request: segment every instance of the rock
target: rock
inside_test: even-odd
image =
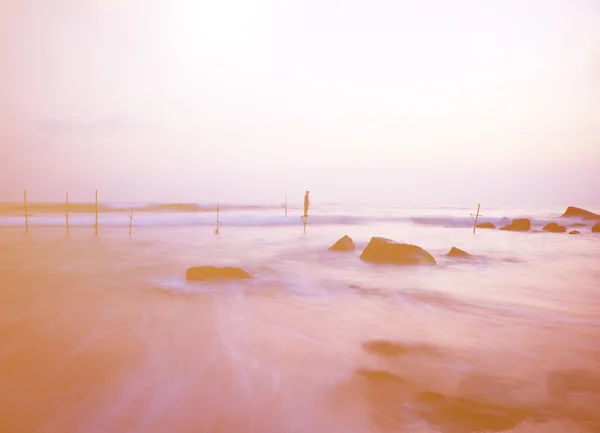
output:
[[[446,256],[455,257],[470,257],[470,254],[462,250],[455,247],[452,247],[450,251],[446,254]]]
[[[586,227],[586,224],[580,223],[576,223],[571,225],[573,226],[571,227]]]
[[[345,235],[329,248],[329,250],[336,251],[354,251],[355,249],[355,245],[353,241],[349,236]]]
[[[600,220],[600,215],[594,213],[580,208],[569,206],[562,216],[562,217],[575,218],[581,218],[585,220]]]
[[[581,234],[580,232],[576,230],[573,230],[568,233],[571,235]]]
[[[566,227],[560,225],[556,223],[552,222],[544,226],[542,230],[553,233],[562,233],[566,232]]]
[[[571,393],[579,393],[586,392],[597,393],[600,388],[600,375],[595,371],[580,369],[567,369],[563,370],[554,370],[549,372],[546,382],[546,388],[551,396],[560,397],[565,397]]]
[[[350,389],[346,388],[344,394],[348,394],[349,390],[353,395],[357,391],[367,404],[365,408],[372,423],[378,427],[378,431],[398,431],[397,428],[402,422],[402,413],[398,408],[410,402],[413,393],[411,387],[405,379],[393,373],[383,370],[357,369],[349,382]]]
[[[483,222],[485,223],[481,223],[476,226],[477,228],[486,229],[496,229],[496,227],[493,223],[489,222]]]
[[[431,414],[427,414],[426,419],[438,426],[449,430],[449,425],[453,425],[456,431],[466,432],[498,432],[515,429],[517,422],[503,412],[497,413],[478,412],[469,408],[458,405],[447,404],[441,407]]]
[[[500,230],[509,231],[529,231],[531,228],[531,223],[529,219],[513,219],[511,224],[508,225],[501,228],[500,229]]]
[[[393,373],[388,372],[383,370],[375,370],[359,368],[355,372],[355,374],[373,382],[383,382],[403,384],[407,383],[405,379]]]
[[[189,281],[201,281],[227,279],[247,279],[251,278],[251,275],[240,268],[230,267],[200,266],[189,268],[186,272],[186,279]]]
[[[600,233],[600,222],[596,223],[592,228],[591,231],[594,233]]]
[[[369,341],[363,342],[362,347],[367,352],[384,357],[392,357],[402,355],[416,354],[419,355],[429,355],[433,356],[441,354],[437,347],[424,343],[412,343],[406,342],[400,343],[387,340],[371,340]]]
[[[403,345],[389,341],[385,340],[371,340],[363,343],[363,349],[369,352],[385,356],[392,356],[404,354],[408,353],[408,351]]]
[[[503,406],[499,406],[465,398],[447,396],[441,393],[428,391],[417,393],[415,400],[422,409],[423,417],[446,433],[451,431],[464,433],[471,432],[500,432],[513,429],[520,422],[527,419],[535,419],[537,414],[526,408]]]
[[[423,249],[415,245],[395,242],[389,239],[378,237],[372,237],[369,243],[363,251],[360,257],[361,260],[373,263],[382,264],[407,265],[435,265],[436,261],[432,255]]]

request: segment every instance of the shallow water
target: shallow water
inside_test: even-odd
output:
[[[583,227],[581,236],[478,230],[475,236],[467,225],[469,209],[405,210],[336,207],[315,215],[304,234],[297,218],[286,222],[276,210],[223,214],[224,225],[218,237],[204,223],[165,225],[165,213],[154,219],[140,216],[130,239],[126,221],[110,224],[122,215],[102,216],[98,237],[87,224],[91,216],[81,215],[82,227],[72,227],[68,236],[59,224],[35,223],[36,219],[59,217],[38,215],[26,233],[21,226],[0,228],[0,431],[13,432],[346,432],[429,431],[600,432],[600,236]],[[376,266],[359,261],[359,255],[371,236],[382,236],[419,245],[435,256],[439,266],[431,268]],[[252,280],[232,283],[188,283],[184,279],[186,267],[203,264],[240,266],[255,276]],[[556,218],[565,209],[497,210],[488,213],[490,220],[527,214],[540,222]],[[346,233],[358,244],[355,253],[332,253],[326,248]],[[454,245],[476,256],[471,259],[449,259],[443,255]],[[250,214],[256,218],[257,224],[235,224]],[[372,342],[380,339],[395,342],[391,347]]]

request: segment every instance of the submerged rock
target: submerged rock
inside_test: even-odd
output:
[[[583,223],[576,223],[571,225],[573,226],[571,227],[586,227],[587,225]]]
[[[377,426],[379,431],[398,431],[403,422],[402,412],[398,410],[402,405],[410,402],[412,395],[412,390],[405,379],[393,373],[383,370],[357,369],[349,382],[351,388],[346,390],[345,394],[357,392],[368,403],[367,407],[372,423]]]
[[[568,233],[571,235],[581,234],[580,232],[576,230],[573,230]]]
[[[452,426],[459,429],[463,432],[499,432],[514,429],[518,421],[501,412],[497,413],[483,411],[482,413],[460,405],[447,404],[440,407],[426,415],[426,419],[438,426],[445,428]]]
[[[556,223],[552,222],[544,226],[542,230],[553,233],[562,233],[566,232],[566,227],[560,225]]]
[[[420,387],[419,383],[410,374],[411,370],[404,369],[401,377],[394,371],[377,368],[358,368],[340,390],[345,396],[359,394],[361,400],[369,403],[370,415],[373,422],[384,431],[410,431],[404,422],[402,407],[410,406],[412,413],[417,414],[439,431],[446,433],[462,433],[499,432],[514,429],[516,425],[526,420],[538,423],[545,418],[540,411],[511,399],[491,399],[487,397],[470,397],[448,394],[438,391]],[[390,348],[395,355],[399,346],[394,343],[380,341],[375,344],[387,353]],[[560,385],[560,379],[552,378]]]
[[[446,254],[446,256],[453,257],[470,257],[470,254],[462,250],[455,247],[452,247],[450,251]]]
[[[569,206],[565,212],[563,213],[562,217],[577,218],[581,218],[585,220],[600,220],[600,215],[594,213],[578,207]]]
[[[403,345],[386,340],[371,340],[363,343],[363,349],[369,352],[385,356],[394,356],[402,354],[406,354],[408,351]]]
[[[600,395],[600,375],[596,371],[592,371],[580,369],[567,369],[565,370],[554,370],[549,373],[547,377],[546,384],[547,389],[550,395],[556,398],[565,398],[568,394],[573,393],[589,392]]]
[[[499,432],[512,429],[520,422],[527,419],[537,419],[537,414],[529,409],[524,407],[501,406],[481,401],[445,395],[438,392],[418,392],[415,400],[421,405],[423,417],[443,431],[476,432]]]
[[[329,248],[329,250],[334,251],[354,251],[355,249],[355,245],[353,241],[349,236],[345,235]]]
[[[245,271],[239,268],[233,267],[200,266],[189,268],[186,272],[186,279],[189,281],[201,281],[227,279],[247,279],[251,278],[251,275]]]
[[[500,229],[500,230],[509,231],[529,231],[531,228],[531,221],[528,219],[513,219],[511,224],[508,225],[501,228]]]
[[[439,355],[439,350],[434,346],[424,343],[402,343],[385,340],[372,340],[363,342],[362,346],[365,351],[373,354],[385,357],[391,357],[401,355],[417,354],[424,355]]]
[[[594,233],[600,233],[600,222],[596,223],[592,228],[591,231]]]
[[[485,223],[481,223],[476,226],[477,228],[486,229],[496,229],[496,227],[493,223],[489,222],[483,222]]]
[[[384,382],[390,383],[405,384],[407,383],[405,379],[393,373],[387,371],[381,370],[376,370],[359,368],[355,372],[356,375],[364,378],[370,381],[383,383]]]
[[[380,264],[409,265],[435,265],[436,262],[433,256],[425,250],[415,245],[400,243],[381,237],[373,237],[361,254],[360,259],[368,262]]]

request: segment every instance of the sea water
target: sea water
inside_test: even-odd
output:
[[[214,233],[216,215],[210,205],[145,209],[137,205],[129,238],[130,206],[124,203],[100,214],[98,235],[92,227],[95,216],[85,210],[69,216],[70,230],[66,233],[64,215],[57,211],[35,212],[26,233],[22,216],[8,213],[0,216],[0,432],[258,432],[460,432],[483,431],[541,432],[600,432],[600,235],[591,233],[589,221],[576,235],[546,233],[539,229],[548,221],[561,221],[570,227],[578,221],[560,219],[563,208],[483,208],[481,220],[500,224],[502,217],[531,217],[533,232],[521,233],[480,229],[473,235],[472,208],[411,209],[365,206],[324,205],[312,207],[305,234],[299,210],[274,207],[223,206],[218,217],[223,223],[219,236]],[[367,264],[358,257],[373,235],[422,246],[438,260],[435,267],[398,267]],[[185,269],[197,265],[239,266],[253,275],[251,280],[235,282],[185,282]],[[327,249],[344,234],[356,242],[356,251],[342,254]],[[463,260],[444,256],[453,245],[474,256]]]

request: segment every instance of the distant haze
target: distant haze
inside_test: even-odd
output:
[[[354,202],[427,205],[466,204],[598,204],[600,200],[600,3],[596,0],[370,0],[210,0],[4,0],[0,8],[0,201],[20,200],[24,189],[34,201],[61,201],[67,191],[73,199],[91,201],[97,188],[105,201],[163,201],[282,202],[288,194],[290,201],[300,203],[305,190],[310,188],[313,202]]]

